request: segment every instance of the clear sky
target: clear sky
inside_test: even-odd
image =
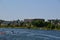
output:
[[[0,19],[7,20],[15,20],[19,19],[32,18],[38,18],[51,19],[57,19],[55,18],[60,19],[60,0],[0,0]]]

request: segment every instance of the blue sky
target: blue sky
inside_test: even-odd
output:
[[[0,0],[0,19],[7,20],[15,20],[20,19],[33,18],[38,18],[51,19],[60,19],[60,0]]]

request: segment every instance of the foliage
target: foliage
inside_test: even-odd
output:
[[[47,22],[39,20],[34,20],[31,22],[23,22],[25,21],[21,22],[20,23],[21,24],[17,24],[13,23],[13,22],[6,25],[1,25],[2,22],[4,22],[4,21],[0,21],[0,27],[3,28],[11,28],[9,27],[14,28],[22,28],[35,29],[40,29],[53,30],[57,30],[55,29],[60,30],[60,24],[57,24],[60,22],[57,20],[52,23],[51,22]],[[19,23],[19,21],[18,19],[17,23]],[[11,26],[11,24],[12,24],[12,25]]]
[[[36,21],[32,21],[32,25],[39,27],[43,27],[44,26],[44,22],[39,20],[34,20]]]

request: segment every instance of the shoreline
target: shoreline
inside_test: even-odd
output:
[[[55,30],[60,31],[60,29],[52,29],[48,28],[50,29],[46,28],[41,28],[35,27],[37,28],[33,28],[21,27],[0,27],[1,28],[14,28],[18,29],[16,28],[21,29],[26,29],[37,30],[52,30],[50,31]]]

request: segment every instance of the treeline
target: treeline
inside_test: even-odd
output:
[[[34,20],[31,22],[23,22],[22,25],[24,27],[26,27],[30,29],[31,28],[35,28],[48,30],[60,30],[60,21],[56,19],[57,20],[50,20],[46,21],[38,20]]]
[[[0,20],[0,27],[3,28],[1,27],[5,28],[3,27],[8,28],[6,27],[10,28],[8,27],[15,28],[26,28],[31,29],[29,28],[35,29],[39,29],[52,30],[60,30],[60,20],[56,19],[51,20],[53,19],[46,21],[43,19],[44,20],[38,19],[28,19],[30,20],[26,19],[24,21],[16,20],[12,21],[8,21]]]
[[[55,22],[50,21],[52,22],[47,21],[49,22],[40,21],[36,20],[37,21],[34,21],[31,23],[37,27],[43,28],[49,30],[59,29],[58,30],[60,29],[60,23],[59,25],[57,21],[56,23],[57,19]]]

